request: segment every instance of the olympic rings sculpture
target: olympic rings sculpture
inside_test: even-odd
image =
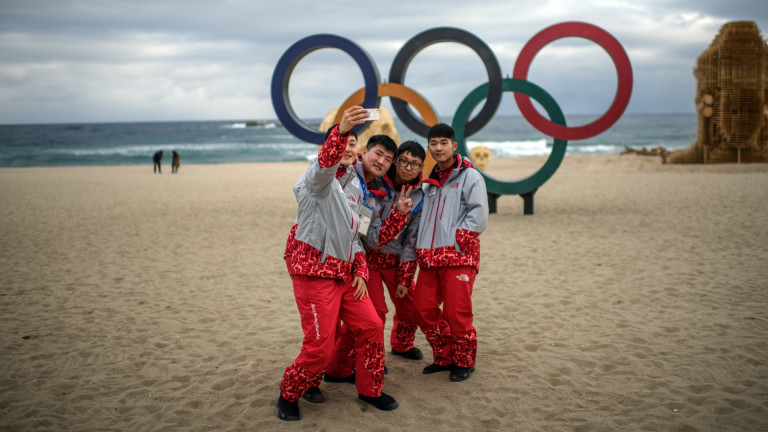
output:
[[[514,92],[515,100],[523,116],[534,128],[555,139],[550,156],[542,167],[533,175],[517,181],[498,180],[482,172],[489,194],[532,194],[555,173],[563,158],[568,140],[581,140],[600,134],[612,126],[622,115],[630,100],[633,83],[631,63],[621,44],[605,30],[591,24],[582,22],[564,22],[546,28],[535,35],[525,44],[514,66],[512,78],[502,78],[500,66],[494,54],[486,44],[474,35],[462,29],[445,27],[435,28],[420,33],[405,43],[393,61],[388,83],[380,83],[378,69],[368,53],[349,39],[329,34],[320,34],[306,37],[293,44],[279,59],[272,77],[271,96],[278,118],[286,129],[303,141],[322,145],[325,133],[312,129],[298,118],[289,101],[288,89],[291,74],[299,61],[313,51],[324,48],[337,48],[351,56],[363,73],[365,87],[349,96],[339,109],[336,122],[343,111],[350,106],[380,107],[380,97],[389,96],[394,110],[402,121],[412,132],[425,137],[430,126],[438,122],[438,116],[429,103],[418,92],[405,86],[404,79],[408,65],[419,52],[430,45],[442,42],[456,42],[469,47],[480,57],[487,71],[488,82],[474,89],[459,106],[452,120],[460,155],[467,156],[466,138],[476,133],[491,121],[500,103],[504,91]],[[618,82],[615,98],[606,112],[594,122],[582,126],[568,127],[560,107],[547,92],[527,80],[528,71],[534,57],[543,47],[557,39],[573,36],[585,38],[594,42],[606,50],[616,66]],[[534,107],[530,98],[537,100],[544,108],[551,120],[543,118]],[[423,120],[416,119],[408,108],[408,102],[418,111]],[[473,119],[469,119],[472,112],[485,99],[485,104]],[[366,128],[366,124],[357,127],[358,133]]]
[[[555,137],[551,153],[542,167],[533,174],[525,178],[513,182],[496,179],[480,170],[485,180],[487,190],[492,193],[510,195],[521,195],[535,190],[552,176],[559,166],[565,154],[567,141]],[[504,91],[510,91],[532,97],[543,106],[548,115],[557,124],[565,126],[565,117],[559,106],[552,97],[540,87],[528,81],[514,78],[505,78],[502,82]],[[479,102],[483,100],[488,91],[488,83],[476,87],[462,102],[457,109],[452,125],[456,134],[457,150],[461,155],[469,155],[469,150],[466,145],[464,129],[467,119]]]

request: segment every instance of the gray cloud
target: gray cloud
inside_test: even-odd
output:
[[[765,24],[768,20],[768,8],[763,0],[738,0],[732,1],[710,0],[702,0],[694,2],[686,0],[676,0],[669,3],[669,7],[721,18],[728,21],[739,20],[749,20]],[[761,30],[765,30],[761,25]]]
[[[271,74],[278,59],[291,44],[308,35],[327,32],[349,38],[368,51],[376,62],[382,79],[387,79],[391,62],[403,43],[420,32],[436,26],[455,26],[476,34],[493,49],[505,75],[510,75],[521,48],[538,31],[557,22],[577,20],[599,25],[616,37],[630,54],[636,83],[628,112],[692,112],[694,84],[691,71],[696,58],[709,44],[723,23],[737,19],[753,19],[764,32],[768,26],[767,8],[755,1],[734,2],[667,0],[640,2],[591,0],[575,4],[561,0],[546,0],[530,4],[497,0],[485,2],[435,1],[390,3],[386,11],[374,4],[357,4],[351,11],[348,2],[258,1],[214,1],[40,0],[32,2],[0,0],[0,123],[275,118],[270,96]],[[617,80],[608,55],[593,44],[578,38],[565,38],[549,44],[534,60],[528,77],[551,93],[567,113],[602,113],[611,101]],[[450,116],[469,91],[486,80],[482,64],[468,48],[455,44],[440,44],[426,48],[411,64],[405,82],[425,96],[442,116]],[[290,96],[295,109],[303,117],[321,117],[364,83],[353,61],[337,50],[319,50],[300,62],[291,81]],[[505,113],[516,111],[509,94],[500,110]]]

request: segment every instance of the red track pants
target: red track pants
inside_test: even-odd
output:
[[[369,267],[369,279],[367,284],[369,295],[379,317],[384,325],[386,321],[387,306],[384,291],[385,285],[395,309],[395,313],[393,317],[393,326],[390,338],[391,347],[397,352],[405,352],[414,347],[415,336],[418,325],[414,314],[413,301],[416,289],[410,288],[406,297],[400,299],[396,295],[398,285],[397,268],[381,269],[376,269]]]
[[[280,389],[282,396],[289,401],[296,401],[311,387],[319,385],[324,372],[332,357],[337,327],[340,319],[344,321],[353,335],[355,348],[360,355],[356,365],[356,382],[358,393],[368,396],[379,396],[382,390],[384,357],[383,328],[369,299],[357,300],[353,298],[354,290],[351,277],[344,281],[322,278],[302,276],[291,276],[293,283],[296,302],[299,310],[304,337],[300,353],[292,365],[287,368],[281,382]]]
[[[476,331],[473,325],[473,311],[471,298],[476,272],[474,268],[467,266],[457,267],[434,267],[419,270],[414,301],[415,315],[422,330],[433,351],[433,357],[436,364],[445,366],[453,364],[464,367],[472,367],[475,363],[477,347]],[[443,309],[439,309],[442,303]]]

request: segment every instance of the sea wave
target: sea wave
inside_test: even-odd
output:
[[[169,154],[173,150],[182,153],[217,153],[228,152],[261,151],[266,150],[272,152],[297,152],[302,155],[310,150],[316,152],[316,146],[311,144],[271,143],[195,143],[193,144],[133,145],[102,148],[79,148],[49,149],[48,153],[79,156],[124,156],[128,157],[152,155],[162,147],[163,151]]]
[[[223,125],[220,127],[230,129],[235,129],[256,128],[269,129],[277,127],[277,124],[273,122],[261,121],[257,121],[253,122],[241,122]]]
[[[604,144],[584,145],[572,145],[569,142],[566,148],[566,154],[609,154],[616,153],[620,147],[613,145]]]
[[[470,150],[475,147],[481,145],[490,149],[493,158],[511,158],[529,156],[541,156],[550,154],[552,149],[552,143],[542,138],[543,139],[515,141],[468,141],[467,145]],[[598,154],[615,153],[621,150],[620,146],[609,144],[587,144],[573,143],[569,142],[566,146],[566,154]]]
[[[548,154],[550,150],[545,139],[540,139],[536,140],[512,141],[468,141],[467,144],[470,150],[477,146],[484,146],[490,149],[492,157],[497,158],[505,158],[525,156],[532,156]]]

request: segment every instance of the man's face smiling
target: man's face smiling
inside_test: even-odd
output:
[[[408,152],[404,152],[398,157],[396,171],[396,183],[399,185],[407,184],[417,177],[421,169],[423,161],[419,158],[412,155]],[[416,165],[415,168],[410,165]]]
[[[383,176],[389,169],[394,159],[394,154],[383,147],[384,146],[377,145],[370,149],[364,149],[362,156],[362,161],[366,176],[366,182],[373,180],[375,178]]]
[[[357,156],[357,138],[353,135],[348,136],[348,142],[341,160],[341,165],[345,166],[349,166],[356,160]]]
[[[446,137],[434,137],[429,140],[428,147],[430,153],[440,167],[441,168],[445,168],[453,164],[453,154],[457,147],[457,143],[454,141]]]

